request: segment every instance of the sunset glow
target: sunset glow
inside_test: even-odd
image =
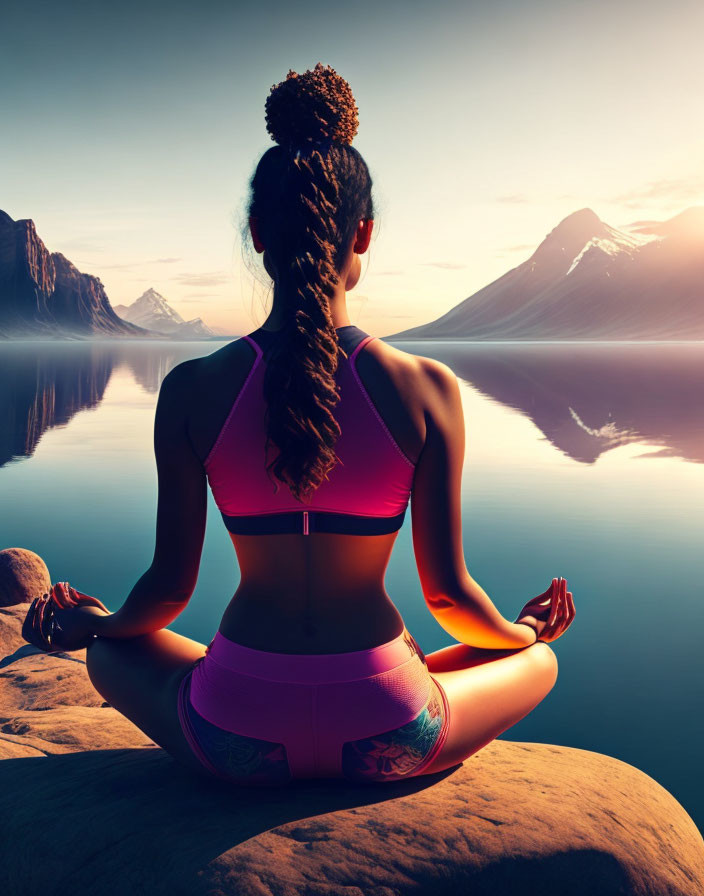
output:
[[[432,320],[527,258],[551,229],[574,210],[588,206],[608,225],[622,229],[641,219],[664,220],[704,201],[704,124],[701,117],[704,71],[699,61],[704,8],[699,2],[676,0],[670,6],[632,0],[581,5],[544,0],[529,7],[504,0],[488,6],[441,1],[432,8],[418,3],[360,4],[353,14],[321,4],[238,7],[206,1],[196,18],[186,4],[152,4],[145,10],[129,2],[89,19],[80,11],[44,5],[32,19],[14,2],[4,24],[15,37],[0,62],[5,141],[0,177],[0,207],[15,219],[32,218],[49,250],[63,252],[82,271],[101,277],[113,305],[130,303],[152,286],[186,319],[197,317],[230,333],[247,332],[263,321],[268,291],[244,263],[240,236],[248,179],[260,154],[271,145],[264,127],[264,103],[270,87],[292,68],[300,72],[319,60],[333,65],[351,84],[361,112],[356,145],[368,161],[375,184],[377,223],[361,283],[348,297],[351,319],[382,336]],[[256,255],[260,281],[267,278]]]

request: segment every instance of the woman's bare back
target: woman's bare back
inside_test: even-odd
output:
[[[398,532],[381,535],[348,535],[325,533],[244,536],[230,533],[240,567],[241,581],[218,627],[224,636],[252,648],[287,653],[335,653],[367,649],[400,635],[404,621],[384,587],[384,576]],[[368,344],[357,357],[357,371],[373,402],[400,448],[414,464],[420,458],[425,440],[426,417],[438,395],[428,368],[438,362],[406,353],[377,339]],[[214,443],[255,359],[253,352],[245,340],[238,340],[206,357],[191,362],[193,382],[188,405],[189,437],[202,463]]]

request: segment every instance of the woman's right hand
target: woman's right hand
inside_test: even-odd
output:
[[[553,641],[562,636],[575,618],[575,608],[572,593],[567,590],[566,579],[561,577],[553,579],[551,584],[547,590],[531,600],[524,606],[515,622],[527,624],[536,630],[538,640],[545,641]]]

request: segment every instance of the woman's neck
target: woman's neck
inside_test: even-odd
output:
[[[337,328],[351,325],[351,321],[347,310],[344,284],[339,283],[333,298],[329,299],[329,304],[333,326]],[[273,305],[268,317],[261,327],[266,330],[279,330],[284,326],[285,318],[282,302],[279,297],[275,286]]]

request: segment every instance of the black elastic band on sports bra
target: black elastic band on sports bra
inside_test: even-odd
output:
[[[400,514],[389,517],[366,517],[357,515],[322,511],[295,511],[256,515],[229,516],[221,512],[226,528],[234,534],[254,535],[265,534],[309,534],[313,532],[322,532],[344,534],[373,535],[387,534],[401,529],[405,516],[406,508]]]

